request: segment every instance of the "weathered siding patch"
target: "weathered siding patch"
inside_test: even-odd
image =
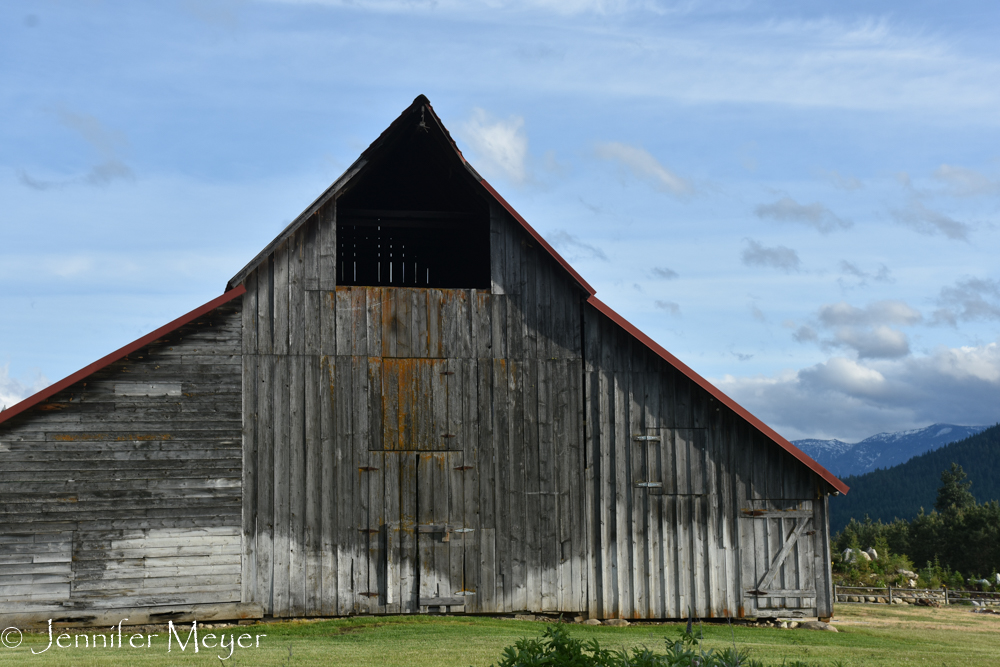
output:
[[[0,597],[3,613],[145,607],[240,601],[240,556],[241,466],[240,301],[221,307],[60,392],[30,410],[0,424]],[[41,410],[47,405],[64,406],[58,410]]]

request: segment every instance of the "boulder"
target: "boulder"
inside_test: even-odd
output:
[[[867,555],[870,560],[878,560],[878,554],[874,548],[870,547],[870,548],[862,552]]]
[[[846,548],[842,554],[842,559],[844,562],[851,563],[855,562],[855,557],[852,549]]]
[[[601,621],[599,619],[595,619],[591,618],[583,621],[581,624],[594,626],[595,625],[601,625]]]
[[[812,630],[816,630],[838,632],[837,628],[832,625],[832,624],[816,620],[818,621],[806,621],[799,624],[798,627],[803,629]]]
[[[536,616],[532,614],[515,614],[514,619],[522,621],[536,621]]]
[[[898,568],[896,572],[901,575],[908,579],[916,579],[918,575],[914,572],[902,568]]]
[[[614,627],[624,627],[630,625],[629,621],[625,619],[616,619],[608,619],[603,622],[604,625]]]
[[[789,621],[787,626],[791,629],[795,629],[795,628],[799,627],[800,623],[796,621]]]

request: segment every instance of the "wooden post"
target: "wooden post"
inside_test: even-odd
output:
[[[888,604],[892,604],[893,601],[892,596],[892,592],[891,585],[887,586],[888,594]]]

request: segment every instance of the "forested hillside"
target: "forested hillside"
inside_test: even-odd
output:
[[[867,515],[873,519],[888,522],[898,517],[909,520],[915,517],[922,506],[928,513],[933,508],[943,469],[948,469],[953,462],[961,465],[972,483],[971,490],[977,501],[1000,500],[1000,423],[980,433],[911,459],[905,463],[886,469],[873,471],[862,475],[842,478],[851,489],[847,495],[831,498],[830,507],[832,534],[841,531],[852,517],[861,520]]]

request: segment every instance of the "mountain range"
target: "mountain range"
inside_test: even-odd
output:
[[[873,520],[889,522],[896,518],[911,520],[922,510],[929,512],[933,509],[941,479],[941,473],[955,463],[961,465],[972,484],[970,490],[979,503],[1000,499],[1000,425],[995,425],[963,439],[916,456],[904,463],[887,469],[877,469],[858,476],[846,476],[841,478],[851,488],[847,494],[830,499],[830,527],[832,533],[837,533],[853,518],[863,521],[866,515]]]
[[[988,426],[964,426],[949,424],[934,424],[926,428],[876,434],[854,444],[836,440],[803,439],[791,441],[800,449],[835,475],[841,478],[854,475],[860,475],[881,468],[887,468],[901,464],[914,457],[982,432]]]

